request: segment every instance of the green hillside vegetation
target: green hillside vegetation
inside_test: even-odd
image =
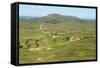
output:
[[[19,23],[19,40],[20,44],[19,51],[19,64],[32,63],[49,62],[64,61],[68,61],[85,60],[92,60],[96,59],[96,22],[93,20],[84,20],[80,19],[77,17],[71,16],[67,16],[56,14],[50,14],[50,15],[38,18],[32,19],[24,19],[20,18]]]

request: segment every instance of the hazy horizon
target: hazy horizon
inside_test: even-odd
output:
[[[42,16],[19,16],[19,18],[25,17],[26,18],[35,18],[44,17]],[[91,19],[85,18],[81,18],[77,17],[80,19],[92,20],[97,20],[95,19]],[[68,16],[70,15],[65,15]],[[46,14],[46,16],[47,16],[47,15]]]
[[[90,8],[86,8],[72,7],[65,7],[51,6],[47,6],[33,5],[21,5],[20,3],[19,8],[19,16],[24,16],[37,17],[47,16],[49,14],[59,14],[67,16],[75,16],[80,18],[81,19],[91,19],[95,20],[96,18],[96,9]]]

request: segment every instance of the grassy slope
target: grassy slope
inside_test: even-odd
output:
[[[44,62],[61,61],[65,61],[82,60],[87,60],[96,59],[96,55],[95,51],[96,53],[95,46],[96,48],[96,43],[95,38],[96,40],[95,30],[96,32],[95,28],[95,24],[93,22],[92,24],[86,23],[69,23],[65,24],[67,23],[51,24],[47,23],[43,24],[46,26],[42,29],[45,30],[47,32],[51,32],[51,33],[55,31],[56,30],[57,32],[62,34],[63,38],[57,38],[57,42],[53,41],[55,39],[50,38],[47,34],[42,33],[39,29],[40,23],[32,23],[20,22],[20,42],[23,47],[24,45],[24,47],[20,49],[19,54],[19,61],[20,59],[19,63],[33,63]],[[25,43],[25,41],[28,39],[24,37],[31,37],[33,38],[31,42],[29,43],[33,46],[30,47],[34,48],[36,45],[35,46],[35,41],[36,37],[40,37],[38,36],[43,36],[43,38],[41,38],[39,42],[40,46],[40,48],[44,48],[45,49],[41,49],[43,50],[33,51],[29,51],[29,48],[26,48]],[[72,35],[75,36],[79,36],[79,37],[83,36],[84,37],[82,40],[76,41],[72,41],[70,42],[64,38],[67,36],[71,37],[70,36]],[[45,48],[51,48],[53,49],[50,50],[46,50]]]

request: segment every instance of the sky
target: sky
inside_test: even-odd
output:
[[[38,17],[45,16],[49,14],[56,13],[54,14],[59,14],[71,16],[75,16],[83,19],[96,19],[96,9],[92,8],[84,8],[80,7],[82,8],[76,7],[65,7],[51,6],[47,6],[33,5],[28,5],[20,4],[19,7],[19,16],[29,16]]]

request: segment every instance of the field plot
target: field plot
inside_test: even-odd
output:
[[[50,14],[44,17],[33,19],[28,18],[30,19],[23,18],[21,17],[19,21],[19,40],[20,44],[19,49],[19,63],[32,63],[49,62],[64,61],[68,61],[85,60],[95,60],[96,58],[96,24],[95,20],[90,20],[80,19],[76,17],[68,16],[65,17],[65,16],[57,14]]]

